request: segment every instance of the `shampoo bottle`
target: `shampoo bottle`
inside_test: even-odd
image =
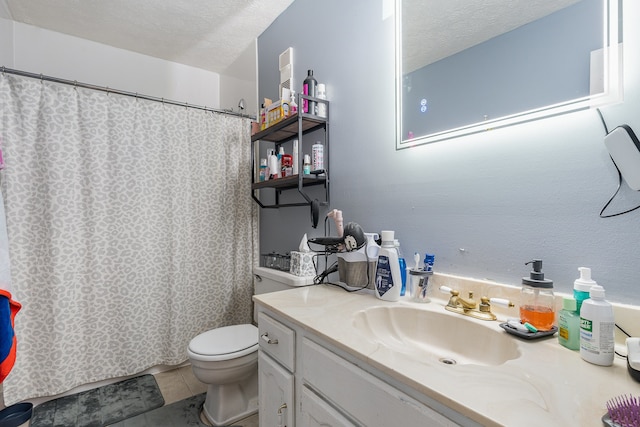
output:
[[[578,270],[580,274],[580,277],[574,281],[573,295],[577,303],[577,308],[576,310],[579,314],[580,312],[583,301],[589,298],[589,294],[591,287],[597,284],[594,280],[591,279],[591,269],[586,267],[579,267]]]
[[[399,301],[402,282],[397,251],[394,244],[394,231],[384,230],[381,232],[382,240],[382,245],[379,250],[376,269],[375,286],[375,290],[376,296],[380,299],[388,301]]]
[[[576,299],[564,297],[563,300],[563,309],[558,314],[558,339],[560,344],[572,350],[579,350],[580,346],[580,316],[576,309]]]
[[[308,70],[308,75],[303,82],[303,94],[313,97],[317,97],[317,81],[314,77],[312,68]],[[308,99],[303,99],[302,105],[303,113],[306,113],[316,115],[317,113],[317,105],[316,101],[306,100]]]
[[[590,298],[584,301],[581,308],[580,317],[580,354],[583,359],[591,363],[604,366],[612,366],[614,358],[614,331],[615,325],[613,307],[605,299],[605,289],[597,284],[591,287],[590,294]]]

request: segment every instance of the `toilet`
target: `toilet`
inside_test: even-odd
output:
[[[214,426],[225,426],[256,413],[258,409],[258,328],[252,324],[240,324],[213,329],[199,334],[190,341],[187,352],[195,378],[208,386],[202,412],[205,418]],[[253,271],[254,275],[254,294],[260,294],[313,284],[313,277],[298,277],[285,272],[257,266]],[[254,321],[258,320],[254,310]]]

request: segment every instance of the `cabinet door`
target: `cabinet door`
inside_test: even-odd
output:
[[[410,426],[427,426],[452,427],[458,425],[439,413],[377,378],[309,339],[304,337],[302,349],[303,362],[301,371],[296,373],[303,375],[304,382],[337,405],[342,413],[346,414],[357,423],[369,427]]]
[[[294,378],[292,374],[287,371],[270,357],[260,350],[258,362],[259,366],[259,426],[286,427],[294,427]]]
[[[302,427],[357,427],[315,393],[305,386],[302,391],[300,409],[301,413]]]

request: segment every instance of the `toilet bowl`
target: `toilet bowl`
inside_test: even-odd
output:
[[[258,347],[258,330],[254,325],[248,324],[227,326],[207,331],[197,336],[190,341],[188,348],[188,354],[195,377],[200,381],[208,386],[205,401],[203,407],[203,413],[209,422],[215,426],[225,426],[256,413],[258,409],[258,377],[257,373]]]
[[[202,411],[206,419],[215,426],[225,426],[256,413],[258,409],[258,328],[251,324],[231,325],[207,331],[197,336],[190,341],[188,348],[188,355],[195,377],[208,386],[206,397]],[[314,284],[313,277],[298,277],[285,272],[257,266],[254,270],[254,293],[259,294],[272,292]],[[254,320],[258,320],[254,312]]]

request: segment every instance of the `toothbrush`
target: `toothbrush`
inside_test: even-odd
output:
[[[417,271],[419,270],[420,254],[417,252],[415,252],[414,255],[414,261],[415,265],[414,266],[414,270]]]

